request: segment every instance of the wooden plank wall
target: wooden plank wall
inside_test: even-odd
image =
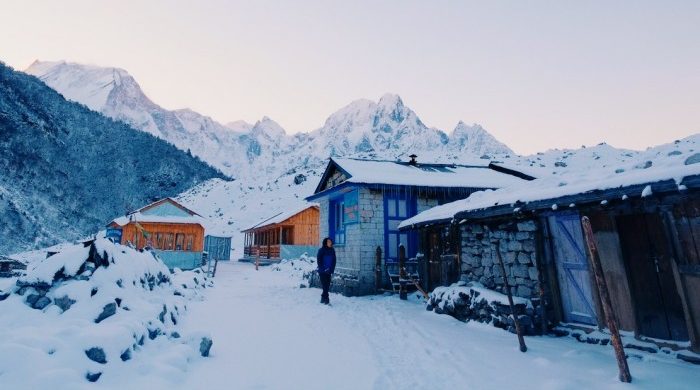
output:
[[[201,225],[195,224],[150,223],[140,222],[141,227],[151,234],[151,240],[156,249],[161,249],[156,242],[156,233],[167,234],[173,234],[174,237],[176,234],[193,235],[193,244],[192,251],[197,252],[203,251],[204,241],[204,229]],[[140,229],[137,228],[135,223],[131,222],[123,227],[122,240],[122,244],[129,242],[136,244],[137,249],[143,249],[146,243],[146,239],[143,235]]]
[[[315,207],[311,207],[281,223],[281,225],[293,225],[293,245],[313,245],[320,246],[319,235],[320,213],[319,209]]]
[[[599,211],[587,213],[590,218],[598,248],[602,266],[610,294],[612,303],[615,308],[619,328],[628,331],[633,331],[637,329],[636,319],[631,292],[628,282],[628,276],[623,256],[615,219],[610,213]],[[597,307],[601,307],[599,301]]]
[[[700,200],[693,198],[676,205],[671,213],[667,213],[667,222],[678,257],[674,269],[676,280],[679,285],[679,290],[684,307],[688,329],[693,351],[700,354]]]

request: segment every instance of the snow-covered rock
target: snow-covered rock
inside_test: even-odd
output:
[[[34,263],[23,277],[3,280],[0,286],[0,296],[6,297],[0,301],[0,328],[4,329],[0,344],[0,388],[16,388],[18,383],[31,388],[50,388],[53,381],[60,379],[64,388],[75,388],[83,383],[98,381],[104,371],[118,372],[126,361],[136,358],[149,359],[139,353],[151,343],[171,344],[185,361],[208,355],[212,339],[205,334],[182,335],[178,324],[187,311],[187,302],[202,297],[202,290],[213,285],[203,273],[196,271],[170,273],[166,265],[151,252],[141,252],[105,239],[100,239],[66,247],[60,252],[40,262]]]

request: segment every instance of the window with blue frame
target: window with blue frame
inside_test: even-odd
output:
[[[344,222],[345,210],[345,206],[344,197],[330,200],[329,217],[329,223],[330,237],[336,245],[345,245],[345,226]]]
[[[406,248],[407,259],[416,255],[417,237],[415,233],[411,232],[399,231],[398,226],[404,220],[415,215],[417,207],[417,203],[415,198],[406,196],[396,195],[385,193],[384,200],[384,208],[385,246],[386,250],[385,255],[386,261],[390,263],[398,261],[398,251],[400,244]]]

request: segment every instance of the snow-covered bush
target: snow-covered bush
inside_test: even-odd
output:
[[[290,274],[290,277],[300,280],[300,286],[308,287],[311,276],[317,267],[315,257],[310,257],[306,255],[303,255],[296,259],[283,259],[278,263],[271,266],[272,271],[281,271]]]
[[[105,239],[99,239],[68,247],[28,269],[26,275],[19,278],[5,280],[0,286],[0,328],[4,331],[0,343],[0,389],[5,384],[33,382],[39,389],[59,378],[66,383],[85,383],[98,380],[105,369],[130,360],[149,343],[162,340],[183,345],[182,351],[192,358],[208,355],[212,340],[207,337],[181,335],[178,323],[185,312],[187,301],[201,297],[201,290],[214,284],[200,271],[177,271],[172,275],[166,266],[150,252],[141,252]]]

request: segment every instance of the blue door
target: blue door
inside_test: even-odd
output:
[[[401,244],[405,246],[407,259],[416,256],[416,234],[411,232],[402,232],[398,230],[398,226],[402,221],[415,215],[417,206],[415,198],[410,196],[384,193],[384,212],[385,250],[385,261],[388,263],[398,262],[398,249]]]
[[[592,289],[592,282],[579,215],[576,213],[571,214],[560,214],[549,217],[549,225],[554,246],[554,251],[560,291],[565,321],[596,325],[597,321]]]

